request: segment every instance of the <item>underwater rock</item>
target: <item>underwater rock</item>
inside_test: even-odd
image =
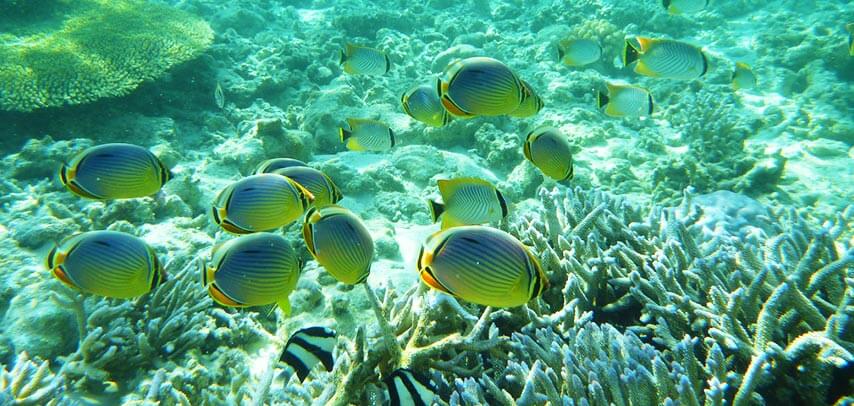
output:
[[[425,200],[409,193],[397,192],[379,192],[374,199],[374,209],[383,216],[393,222],[402,222],[418,224],[429,224],[429,217]]]
[[[27,180],[38,178],[53,178],[57,176],[60,166],[77,153],[94,145],[90,139],[79,139],[56,141],[48,135],[38,139],[30,139],[23,145],[18,153],[10,155],[4,158],[1,165],[16,179]]]
[[[433,177],[443,172],[451,172],[444,155],[441,151],[431,146],[415,145],[411,145],[395,149],[390,159],[393,166],[401,172],[402,178],[412,181],[418,184],[425,184]]]
[[[300,160],[306,162],[310,160],[313,148],[312,137],[310,133],[303,131],[285,129],[281,119],[276,118],[272,119],[257,119],[249,135],[261,140],[263,146],[264,154],[269,157],[286,157]]]
[[[485,158],[488,167],[494,170],[499,170],[503,172],[508,172],[522,159],[520,135],[515,134],[503,131],[488,123],[486,123],[479,128],[475,134],[475,137],[478,153]]]
[[[469,44],[459,44],[445,50],[437,54],[434,58],[431,64],[431,70],[434,72],[439,73],[443,72],[450,62],[467,58],[479,56],[486,56],[485,51]]]
[[[16,297],[11,300],[4,322],[6,333],[14,345],[15,351],[20,352],[24,351],[33,356],[37,356],[44,359],[53,359],[61,355],[66,355],[71,353],[76,349],[78,340],[77,331],[77,320],[74,312],[70,309],[58,306],[49,299],[52,288],[69,289],[56,282],[51,281],[47,283],[39,283],[23,287]]]
[[[773,233],[771,214],[765,206],[748,196],[724,190],[693,196],[691,202],[699,206],[702,210],[702,215],[693,227],[699,227],[707,238],[716,235],[728,235],[742,237],[760,230],[766,233]]]

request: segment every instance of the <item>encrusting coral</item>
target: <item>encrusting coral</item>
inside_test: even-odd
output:
[[[105,97],[125,95],[137,87],[141,82],[159,77],[172,66],[195,58],[212,42],[213,34],[207,23],[186,13],[167,6],[136,0],[107,1],[103,0],[87,0],[75,2],[56,2],[62,13],[46,12],[38,18],[29,18],[24,21],[37,21],[36,27],[41,27],[44,19],[63,17],[56,30],[45,32],[22,32],[0,33],[0,110],[29,111],[39,108],[87,103]]]

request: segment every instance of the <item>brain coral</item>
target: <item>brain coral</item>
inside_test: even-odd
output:
[[[29,111],[39,108],[87,103],[105,97],[125,95],[137,87],[141,82],[159,77],[174,65],[194,58],[210,44],[213,34],[207,23],[184,12],[162,5],[133,0],[86,0],[71,2],[58,0],[50,7],[39,8],[38,18],[0,21],[0,110]]]

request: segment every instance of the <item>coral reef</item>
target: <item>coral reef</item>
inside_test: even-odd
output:
[[[195,58],[212,40],[212,31],[206,23],[185,13],[166,6],[133,0],[113,1],[88,0],[77,2],[69,11],[66,2],[62,2],[63,14],[69,15],[55,31],[32,33],[17,37],[14,32],[5,35],[0,50],[0,110],[29,111],[38,108],[87,103],[100,98],[127,94],[142,82],[163,75],[170,66]]]

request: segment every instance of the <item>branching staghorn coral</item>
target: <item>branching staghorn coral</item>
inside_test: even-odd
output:
[[[809,402],[823,401],[828,393],[832,373],[854,361],[852,323],[854,289],[850,268],[854,258],[854,250],[839,238],[852,219],[852,209],[846,209],[816,232],[804,218],[792,211],[779,215],[776,235],[751,235],[739,240],[723,234],[704,239],[690,227],[702,216],[702,210],[691,206],[689,194],[681,207],[669,210],[653,207],[647,216],[603,194],[576,189],[565,192],[558,189],[540,192],[545,212],[523,218],[511,225],[511,230],[536,247],[553,279],[567,278],[561,297],[548,291],[539,307],[549,309],[562,309],[569,303],[575,304],[574,312],[591,311],[594,319],[619,325],[667,350],[664,354],[695,353],[708,358],[719,351],[726,353],[724,375],[696,368],[689,378],[700,403],[713,397],[741,404],[779,394],[763,394],[763,387],[788,387],[789,397]],[[786,374],[801,370],[800,382]],[[688,352],[687,337],[696,342]],[[615,309],[628,317],[615,317]]]
[[[50,370],[50,365],[47,360],[39,361],[30,360],[26,351],[18,354],[14,367],[8,371],[4,365],[0,365],[0,404],[31,405],[45,405],[50,406],[58,404],[56,395],[60,392],[62,379]]]
[[[232,313],[215,306],[204,290],[195,286],[198,279],[194,274],[195,262],[190,262],[152,292],[134,301],[127,301],[90,297],[75,293],[52,296],[59,305],[74,309],[78,316],[81,339],[77,351],[64,358],[64,363],[60,371],[70,388],[83,388],[95,392],[109,389],[115,382],[131,377],[140,370],[171,361],[177,369],[192,370],[193,358],[199,358],[198,352],[217,352],[220,346],[250,343],[270,335],[246,314]],[[200,386],[193,396],[202,392]],[[177,376],[182,371],[173,371]],[[189,399],[197,401],[196,396]]]

